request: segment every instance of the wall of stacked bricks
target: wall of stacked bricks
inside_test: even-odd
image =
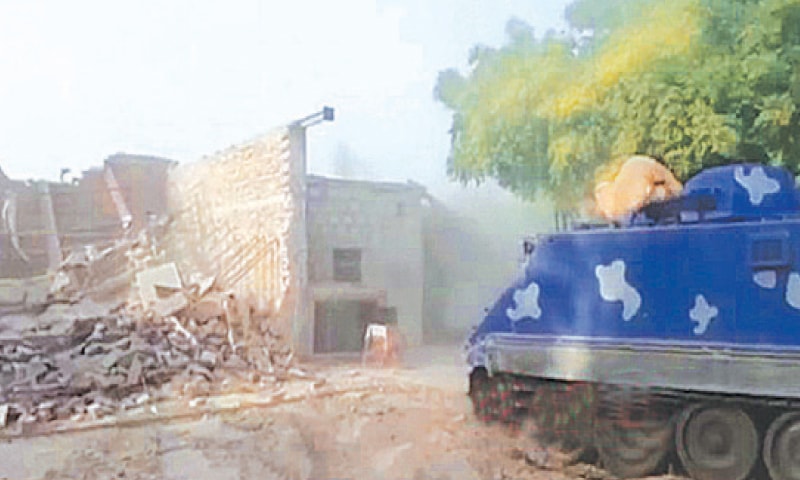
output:
[[[170,171],[167,190],[169,209],[172,218],[165,245],[169,257],[175,261],[182,272],[196,272],[215,277],[219,287],[233,292],[235,296],[255,309],[260,319],[287,336],[292,334],[292,323],[298,313],[298,295],[302,295],[302,276],[300,256],[305,249],[304,232],[298,232],[298,218],[304,208],[302,189],[292,163],[301,161],[292,145],[290,130],[284,127],[241,145],[235,146],[195,162],[178,165]]]

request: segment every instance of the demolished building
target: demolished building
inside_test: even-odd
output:
[[[182,274],[192,273],[215,278],[215,286],[245,301],[287,339],[298,355],[358,351],[366,323],[395,322],[411,346],[422,342],[424,275],[421,200],[426,191],[417,184],[344,180],[306,174],[306,131],[302,126],[280,127],[262,136],[191,163],[179,164],[163,158],[120,154],[107,158],[102,168],[91,169],[72,182],[36,182],[32,184],[2,180],[17,189],[16,216],[13,211],[7,217],[27,220],[11,229],[4,225],[0,247],[0,277],[30,277],[51,274],[70,253],[100,247],[143,230],[154,228],[153,220],[166,216],[170,221],[162,240],[163,261],[173,262]],[[12,238],[19,238],[19,251],[13,250]],[[50,225],[46,207],[52,204]]]
[[[366,325],[377,322],[395,325],[410,346],[422,344],[423,336],[457,326],[471,314],[479,287],[459,280],[486,260],[484,242],[468,243],[463,223],[416,183],[363,181],[306,174],[306,128],[295,125],[274,129],[267,134],[190,163],[181,164],[158,157],[117,154],[70,182],[15,181],[0,173],[0,198],[3,222],[0,231],[0,406],[13,405],[0,414],[27,421],[97,414],[156,395],[152,387],[191,394],[242,382],[246,384],[284,377],[296,356],[360,351]]]
[[[258,192],[266,176],[272,176],[276,163],[288,163],[281,146],[289,143],[279,131],[241,150],[242,156],[230,152],[179,171],[173,162],[155,158],[116,156],[107,159],[102,169],[91,169],[73,183],[15,182],[4,179],[4,251],[17,256],[4,255],[0,283],[0,427],[12,422],[23,433],[36,422],[101,416],[165,397],[200,395],[237,388],[250,389],[285,378],[292,362],[291,333],[280,332],[283,316],[264,305],[297,305],[281,301],[289,289],[266,291],[253,278],[271,266],[283,268],[289,263],[287,249],[266,257],[271,263],[254,265],[251,260],[265,258],[261,252],[241,251],[249,235],[289,245],[282,236],[289,221],[267,222],[271,226],[260,230],[253,214],[246,232],[231,227],[243,212],[267,212],[266,218],[291,217],[291,201],[267,210],[263,204],[240,203],[248,189],[237,186],[238,197],[222,198],[225,181],[253,180],[252,192]],[[199,198],[180,190],[168,177],[186,181],[180,187],[200,185],[203,191]],[[288,199],[287,191],[277,188],[259,196],[267,202]],[[195,172],[211,167],[214,177],[210,182]],[[230,201],[233,209],[218,208],[221,201]],[[194,228],[198,219],[212,230]],[[241,168],[240,162],[249,160],[254,169]],[[208,263],[209,254],[223,263]]]
[[[124,235],[126,228],[136,231],[144,228],[149,214],[158,216],[167,214],[166,189],[167,172],[176,162],[157,157],[121,154],[115,154],[106,159],[102,167],[93,167],[71,182],[15,181],[0,173],[0,201],[3,223],[0,233],[0,278],[23,278],[41,275],[58,268],[66,252],[82,249],[85,245],[97,245],[110,242]]]
[[[425,189],[414,184],[345,180],[306,174],[305,128],[289,127],[191,164],[177,166],[170,175],[170,210],[174,216],[170,232],[173,253],[182,267],[217,275],[222,286],[249,300],[272,319],[272,325],[292,340],[293,349],[300,355],[360,351],[366,324],[380,322],[395,323],[411,346],[422,343],[424,273],[421,201]]]

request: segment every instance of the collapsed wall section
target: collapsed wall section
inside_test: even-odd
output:
[[[302,308],[301,301],[304,282],[305,245],[304,218],[304,137],[299,137],[291,128],[282,128],[244,144],[233,147],[196,162],[179,165],[170,172],[168,184],[168,203],[172,218],[166,246],[170,258],[176,261],[183,272],[199,272],[216,278],[217,285],[246,301],[284,335],[291,336],[292,325]]]

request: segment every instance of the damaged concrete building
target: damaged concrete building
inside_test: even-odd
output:
[[[307,184],[309,292],[313,307],[313,348],[316,353],[360,350],[362,333],[367,323],[382,322],[398,325],[410,344],[415,345],[422,343],[424,279],[423,199],[426,195],[425,189],[413,183],[394,183],[335,179],[317,176],[307,176]]]
[[[424,255],[421,201],[426,192],[420,185],[342,180],[306,174],[306,132],[304,126],[281,127],[257,138],[193,162],[181,164],[157,157],[118,154],[106,159],[102,167],[90,169],[71,182],[17,182],[0,175],[4,210],[0,241],[0,278],[45,276],[55,271],[69,252],[101,244],[148,227],[153,218],[168,214],[169,224],[162,247],[181,272],[194,272],[215,278],[217,286],[245,301],[287,339],[299,355],[359,351],[365,324],[382,321],[396,324],[410,345],[421,344],[423,327]]]
[[[360,351],[365,325],[375,322],[395,323],[411,346],[422,342],[424,271],[421,202],[425,190],[419,185],[342,180],[306,174],[305,129],[299,126],[277,130],[268,135],[194,163],[178,166],[171,175],[170,201],[175,220],[170,232],[175,241],[174,254],[203,272],[217,275],[222,283],[280,320],[297,353],[302,355]]]
[[[223,392],[276,390],[288,378],[311,378],[294,364],[297,356],[360,352],[367,324],[379,322],[395,325],[410,347],[450,330],[463,337],[465,320],[480,314],[475,302],[487,291],[481,283],[495,263],[483,250],[500,237],[474,242],[470,223],[445,208],[417,184],[340,179],[306,174],[306,127],[295,123],[193,162],[180,164],[158,157],[117,154],[73,180],[56,182],[12,180],[0,173],[0,430],[8,425],[29,433],[54,421],[88,418],[95,421],[127,410],[134,417],[162,400],[175,399],[197,406],[196,398]]]

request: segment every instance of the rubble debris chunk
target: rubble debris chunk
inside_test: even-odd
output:
[[[181,292],[177,292],[165,298],[157,298],[151,307],[154,312],[162,318],[172,316],[185,309],[189,306],[189,302],[185,295]]]
[[[201,298],[211,291],[216,282],[216,277],[212,276],[204,276],[198,273],[194,273],[189,276],[188,287],[199,298]]]
[[[177,266],[173,263],[168,263],[147,269],[136,274],[136,284],[138,285],[140,297],[144,305],[148,305],[159,298],[155,287],[159,287],[176,290],[181,290],[183,287]]]
[[[200,355],[199,360],[198,358],[199,363],[207,367],[212,368],[217,364],[217,355],[213,352],[209,350],[203,350]]]
[[[217,392],[270,387],[280,379],[308,376],[300,370],[292,370],[292,352],[285,339],[269,326],[267,318],[260,316],[252,329],[250,315],[265,315],[255,311],[253,303],[219,290],[215,277],[193,274],[186,289],[176,263],[152,264],[166,260],[153,238],[141,235],[71,253],[52,276],[29,279],[0,281],[0,429],[9,424],[22,432],[32,424],[60,420],[78,421],[101,418],[120,410],[153,403],[169,394],[182,394],[191,397]]]
[[[25,300],[26,291],[23,280],[11,279],[2,279],[0,282],[0,306],[14,306],[23,304]]]
[[[193,304],[190,311],[188,312],[188,316],[199,323],[205,323],[212,318],[219,317],[225,314],[224,303],[227,297],[226,295],[211,292],[198,301]]]

